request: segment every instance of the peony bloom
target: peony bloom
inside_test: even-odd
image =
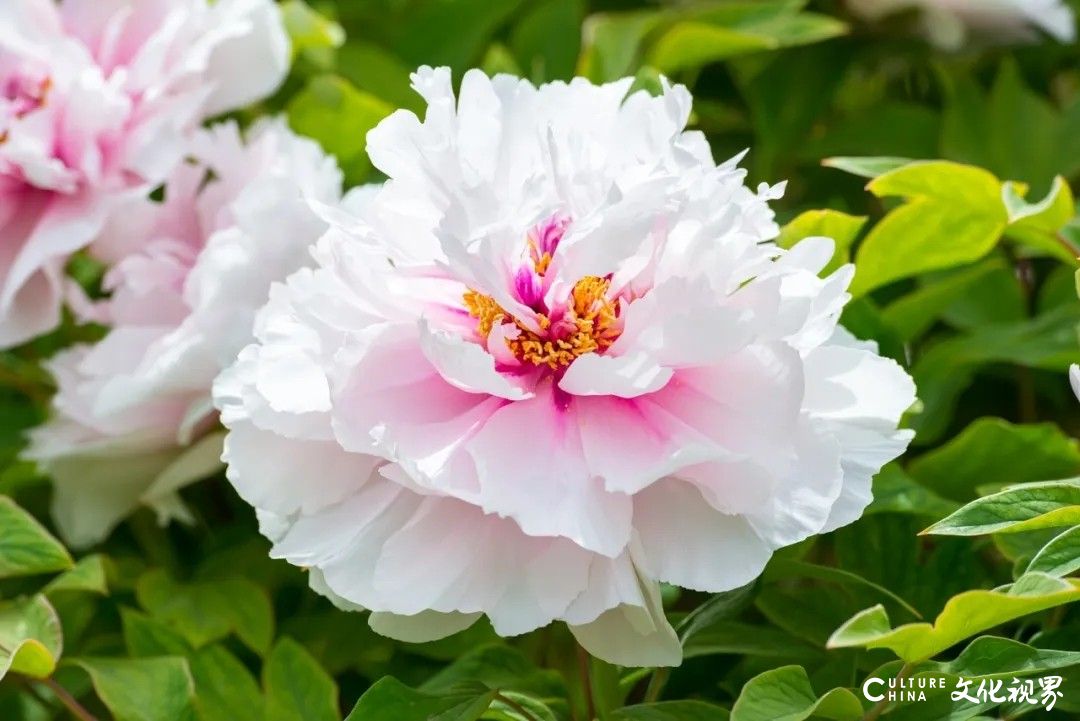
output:
[[[113,526],[143,502],[155,506],[164,517],[183,514],[174,490],[220,468],[221,442],[210,394],[214,378],[250,340],[255,311],[266,302],[270,285],[310,262],[310,248],[327,227],[303,199],[304,193],[326,204],[339,201],[341,171],[313,142],[293,135],[280,121],[264,121],[249,132],[246,144],[234,123],[221,124],[194,136],[191,162],[180,165],[166,184],[164,203],[141,199],[126,204],[93,247],[97,253],[117,261],[104,280],[111,297],[98,305],[75,309],[112,327],[107,336],[94,346],[79,346],[61,353],[51,364],[58,386],[53,420],[32,432],[28,456],[39,461],[55,480],[54,515],[62,534],[72,545],[85,546],[103,539]]]
[[[85,247],[100,231],[108,215],[127,199],[143,195],[159,184],[181,158],[186,136],[205,118],[245,105],[271,93],[284,77],[289,60],[288,41],[274,0],[69,0],[7,0],[0,4],[0,347],[12,346],[51,329],[59,320],[64,266],[71,253]]]
[[[1075,38],[1075,18],[1072,10],[1064,0],[846,0],[852,12],[868,20],[878,20],[905,10],[914,9],[919,11],[922,31],[930,41],[943,49],[954,50],[963,46],[971,33],[1002,41],[1030,41],[1037,38],[1040,30],[1063,42],[1072,42]]]
[[[312,586],[344,607],[369,609],[374,630],[407,641],[431,640],[458,631],[485,614],[502,636],[518,635],[561,619],[592,654],[623,665],[678,664],[681,647],[658,602],[660,581],[704,591],[730,590],[756,578],[775,549],[856,520],[870,500],[872,474],[903,451],[912,435],[896,424],[915,396],[912,381],[898,366],[836,328],[852,268],[818,279],[833,250],[828,239],[807,240],[787,252],[769,242],[779,232],[767,203],[781,188],[747,189],[736,161],[715,165],[703,134],[684,131],[692,100],[684,86],[665,86],[662,96],[627,95],[632,79],[598,87],[581,80],[537,87],[516,78],[468,72],[455,102],[449,70],[423,68],[413,83],[429,104],[425,121],[398,111],[368,135],[369,157],[390,179],[351,217],[338,212],[316,251],[317,268],[300,271],[274,290],[256,322],[256,339],[214,386],[228,435],[224,444],[229,479],[257,511],[274,556],[310,568]]]

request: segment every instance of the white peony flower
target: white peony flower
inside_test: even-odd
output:
[[[659,581],[708,592],[736,588],[758,576],[774,550],[856,520],[871,498],[871,476],[902,452],[912,435],[896,426],[915,394],[904,370],[836,327],[853,269],[818,278],[833,250],[828,239],[806,240],[788,252],[769,242],[779,232],[766,201],[780,196],[781,187],[748,190],[735,160],[716,166],[703,134],[684,131],[692,100],[686,88],[666,86],[661,97],[628,93],[632,79],[597,87],[583,80],[537,87],[516,78],[469,72],[455,101],[449,70],[423,68],[413,82],[429,104],[426,120],[398,111],[368,135],[369,157],[390,179],[352,215],[334,214],[334,228],[318,243],[316,268],[302,270],[274,290],[256,323],[256,339],[214,386],[227,434],[228,478],[257,511],[274,556],[311,569],[311,585],[343,607],[370,609],[375,631],[414,642],[458,632],[485,614],[502,636],[521,634],[561,619],[592,654],[622,665],[679,664],[681,647],[659,604]]]
[[[220,468],[221,439],[210,395],[214,378],[252,338],[254,312],[267,301],[270,285],[310,262],[310,248],[327,227],[304,199],[305,195],[327,204],[338,202],[342,177],[335,163],[313,142],[293,135],[281,121],[264,121],[253,128],[244,142],[236,125],[228,122],[199,133],[193,143],[192,162],[181,165],[167,183],[164,201],[136,200],[124,208],[95,243],[92,250],[115,263],[104,280],[111,297],[100,305],[81,308],[85,314],[112,327],[107,336],[95,346],[81,346],[61,353],[51,364],[59,386],[53,419],[33,432],[28,457],[38,460],[55,481],[54,516],[67,542],[79,547],[97,542],[140,503],[152,504],[165,516],[181,514],[175,490]]]
[[[0,348],[15,345],[53,329],[60,319],[64,268],[71,254],[84,248],[99,234],[108,217],[132,197],[141,197],[157,187],[180,161],[191,133],[207,118],[243,106],[269,95],[284,79],[289,65],[289,43],[277,3],[269,0],[6,0],[0,3]]]
[[[1037,38],[1041,30],[1062,42],[1073,42],[1076,34],[1075,17],[1073,11],[1064,0],[846,0],[853,13],[869,20],[878,20],[905,10],[914,9],[920,13],[921,27],[928,40],[943,49],[954,50],[963,46],[971,34],[1002,41],[1030,41]]]

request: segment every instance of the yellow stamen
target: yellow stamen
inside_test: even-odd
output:
[[[603,278],[588,276],[577,282],[571,292],[571,305],[565,318],[574,326],[572,331],[560,338],[543,338],[524,326],[520,321],[513,319],[519,332],[516,338],[506,338],[506,345],[519,360],[539,366],[546,365],[553,370],[569,365],[578,357],[587,353],[604,351],[616,341],[620,334],[616,304],[607,298],[610,281]],[[470,290],[464,294],[464,302],[471,316],[478,319],[477,331],[485,340],[493,327],[511,316],[490,297]],[[537,315],[540,328],[545,331],[549,329],[552,321],[542,313]]]

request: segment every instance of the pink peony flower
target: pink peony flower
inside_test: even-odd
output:
[[[1075,17],[1073,11],[1064,0],[846,0],[853,13],[869,20],[878,20],[905,10],[918,9],[923,32],[932,43],[945,49],[954,50],[963,46],[972,34],[999,41],[1030,41],[1037,38],[1040,30],[1063,42],[1073,42],[1076,34]]]
[[[769,241],[779,232],[766,201],[780,196],[780,186],[747,190],[736,160],[716,166],[703,135],[685,130],[692,99],[683,86],[666,86],[661,97],[628,93],[632,79],[597,87],[583,80],[537,87],[516,78],[469,72],[455,101],[448,70],[423,68],[413,82],[429,104],[425,121],[398,111],[368,135],[369,156],[390,180],[353,215],[333,214],[335,227],[318,243],[316,269],[302,270],[274,290],[256,322],[256,339],[214,386],[225,426],[228,478],[257,511],[275,556],[310,569],[311,585],[344,607],[369,609],[375,631],[412,642],[444,637],[486,615],[500,635],[518,635],[561,619],[592,654],[622,665],[671,665],[681,661],[681,647],[659,604],[659,582],[713,592],[738,587],[757,577],[775,549],[852,522],[871,500],[871,476],[905,449],[912,434],[896,425],[915,397],[912,381],[900,367],[836,327],[853,269],[817,277],[832,255],[832,241],[812,238],[785,252]]]
[[[181,157],[186,137],[203,119],[247,104],[272,92],[286,74],[290,51],[277,6],[272,0],[92,0],[19,0],[0,3],[0,347],[17,344],[52,328],[58,322],[64,265],[71,253],[85,247],[101,230],[109,214],[127,199],[143,195],[161,182]]]
[[[311,141],[294,136],[280,121],[263,121],[249,132],[246,144],[234,123],[222,124],[194,136],[191,162],[180,165],[166,184],[164,203],[141,199],[128,202],[96,243],[95,251],[118,260],[104,280],[110,300],[76,309],[112,328],[106,337],[94,346],[80,346],[60,354],[51,365],[59,386],[53,419],[33,432],[27,455],[39,461],[55,480],[54,517],[67,541],[81,547],[98,541],[142,502],[156,507],[163,517],[184,516],[174,491],[220,468],[221,440],[210,395],[213,379],[251,339],[254,312],[267,300],[270,285],[310,262],[310,248],[327,227],[303,199],[304,194],[330,205],[339,200],[341,175],[335,163]]]

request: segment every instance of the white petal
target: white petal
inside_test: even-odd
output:
[[[563,409],[549,388],[531,399],[506,405],[489,418],[465,447],[475,464],[480,486],[480,501],[486,511],[514,518],[526,534],[538,536],[563,536],[589,550],[611,557],[619,555],[630,539],[631,499],[626,494],[606,492],[602,482],[592,476],[584,461],[580,438],[571,410]]]
[[[532,395],[512,379],[496,371],[494,358],[477,344],[466,341],[459,336],[431,328],[428,322],[422,319],[420,323],[420,346],[425,356],[448,383],[466,392],[487,394],[511,400],[522,400]]]
[[[632,398],[654,392],[664,387],[674,374],[670,368],[661,367],[645,353],[638,353],[617,357],[589,353],[578,357],[569,367],[559,383],[561,389],[571,394],[585,396],[616,396],[624,398]]]
[[[642,544],[642,566],[651,577],[686,588],[715,593],[743,586],[761,574],[772,553],[772,549],[741,516],[722,514],[710,506],[691,484],[674,480],[668,480],[649,487],[635,497],[634,522]]]

